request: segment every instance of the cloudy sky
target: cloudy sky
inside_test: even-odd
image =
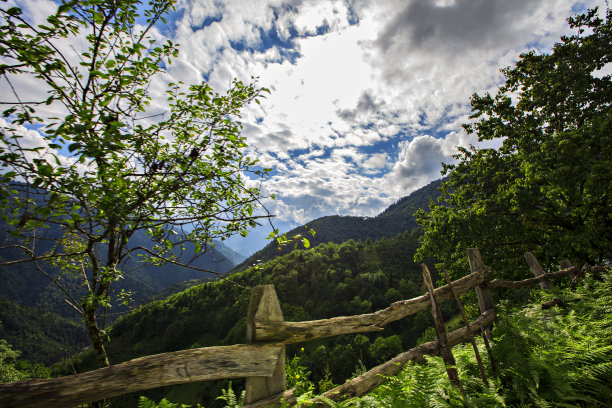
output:
[[[578,1],[570,0],[349,0],[337,1],[315,0],[181,0],[159,34],[181,44],[181,55],[168,70],[169,76],[190,84],[206,79],[216,91],[225,91],[234,77],[247,81],[252,76],[258,76],[260,85],[270,89],[271,93],[261,104],[248,107],[244,113],[244,133],[248,138],[250,154],[274,171],[263,187],[269,193],[276,193],[277,200],[266,205],[276,216],[275,225],[284,231],[321,216],[332,214],[374,216],[396,200],[440,177],[441,162],[450,162],[456,147],[476,144],[475,137],[462,131],[461,124],[467,121],[470,94],[493,92],[503,81],[499,69],[512,64],[523,51],[548,52],[561,35],[569,33],[565,18],[595,5],[605,9],[605,0]],[[247,240],[231,239],[229,245],[246,255],[262,247],[271,228],[266,227],[254,232]],[[34,15],[43,13],[53,7],[48,0],[16,1]]]

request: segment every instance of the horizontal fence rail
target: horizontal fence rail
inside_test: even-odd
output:
[[[5,408],[64,408],[123,394],[162,386],[208,380],[254,376],[271,376],[279,358],[284,360],[285,354],[281,353],[282,345],[274,344],[265,345],[239,345],[211,347],[164,353],[143,357],[109,367],[76,375],[46,380],[29,380],[6,384],[0,384],[0,407]]]
[[[297,322],[279,321],[259,321],[255,323],[257,332],[256,341],[273,341],[288,344],[308,341],[321,338],[346,334],[365,332],[381,331],[385,325],[408,316],[430,308],[430,296],[426,294],[412,299],[395,302],[388,307],[373,313],[351,316],[344,316],[327,319]],[[466,293],[471,289],[485,282],[487,278],[484,271],[477,271],[452,282],[453,288],[458,295]],[[452,290],[448,284],[434,290],[434,295],[439,302],[453,298]]]
[[[478,249],[467,249],[471,273],[457,280],[418,297],[393,303],[388,307],[373,313],[319,320],[296,322],[285,322],[273,285],[264,285],[253,288],[247,314],[247,344],[202,348],[164,353],[138,358],[106,368],[66,377],[41,380],[28,380],[0,385],[0,408],[30,407],[51,408],[68,407],[156,387],[207,380],[235,378],[247,378],[245,407],[254,408],[280,406],[281,399],[290,405],[296,402],[293,390],[285,390],[285,345],[344,334],[380,331],[389,323],[417,313],[475,288],[481,315],[465,327],[449,333],[445,341],[449,347],[468,342],[475,333],[482,333],[486,344],[488,337],[484,335],[495,319],[495,307],[489,290],[496,287],[519,288],[540,284],[549,288],[553,279],[568,276],[575,278],[589,272],[596,273],[606,271],[605,267],[575,267],[564,260],[563,271],[544,273],[532,253],[526,254],[526,258],[536,277],[519,281],[489,280],[491,271],[485,266]],[[386,377],[396,375],[407,362],[422,360],[424,355],[440,355],[440,341],[432,341],[409,350],[334,389],[322,394],[329,400],[338,401],[363,395],[383,383]],[[315,399],[314,406],[327,406]]]

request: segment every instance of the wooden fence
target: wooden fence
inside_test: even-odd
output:
[[[395,302],[388,307],[373,313],[312,321],[284,322],[279,302],[272,284],[254,287],[248,309],[247,324],[247,344],[193,349],[148,356],[82,374],[52,379],[22,381],[0,385],[0,407],[8,408],[27,407],[62,408],[162,386],[215,379],[246,378],[245,408],[280,406],[281,399],[290,404],[297,402],[293,390],[285,390],[285,345],[344,334],[380,331],[389,323],[429,308],[435,313],[437,304],[475,289],[481,314],[477,319],[435,341],[424,344],[407,351],[322,395],[335,401],[364,395],[385,381],[385,377],[397,374],[403,365],[410,361],[421,361],[424,355],[436,355],[455,345],[470,341],[474,335],[490,327],[495,318],[495,309],[490,290],[496,287],[516,288],[539,284],[548,288],[551,280],[564,276],[578,277],[584,270],[566,263],[562,265],[565,269],[552,273],[544,273],[533,255],[529,253],[525,255],[535,277],[521,281],[490,280],[491,271],[484,263],[478,249],[468,249],[471,274],[412,299]],[[427,282],[428,272],[424,266],[424,276]]]

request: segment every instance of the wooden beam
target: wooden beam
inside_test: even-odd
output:
[[[488,279],[491,273],[490,269],[485,265],[479,250],[476,248],[468,248],[467,252],[471,273],[481,273],[485,278],[482,283],[475,288],[481,313],[495,307],[488,284]]]
[[[407,362],[414,361],[422,361],[424,355],[439,355],[438,341],[431,341],[400,354],[391,360],[374,368],[342,385],[324,393],[323,396],[333,401],[341,401],[351,398],[359,397],[371,391],[383,383],[387,377],[396,375]],[[247,404],[242,408],[270,408],[282,406],[280,399],[284,399],[290,405],[296,401],[291,389],[253,404]],[[481,327],[486,327],[492,324],[495,318],[495,310],[491,309],[469,324],[469,334],[479,333]],[[468,327],[463,327],[448,334],[448,344],[452,347],[468,340]],[[321,407],[329,408],[328,404],[320,402],[315,399],[309,407]]]
[[[500,287],[509,288],[516,288],[533,286],[545,280],[550,279],[550,280],[565,276],[577,274],[582,270],[578,267],[574,266],[556,272],[546,273],[537,277],[527,279],[520,281],[510,281],[499,279],[492,280],[488,285],[492,288]],[[593,273],[597,273],[605,271],[605,267],[591,267],[590,269]]]
[[[468,329],[468,334],[469,340],[473,348],[483,383],[488,387],[489,384],[482,361],[478,348],[473,336]],[[453,286],[448,273],[445,269],[444,272],[445,279],[452,291],[457,305],[465,325],[468,327],[469,325],[469,321],[466,314],[463,306],[458,296],[454,291]]]
[[[442,314],[438,306],[434,293],[434,286],[427,266],[423,263],[421,265],[423,278],[430,298],[432,315],[434,319],[434,326],[438,340],[438,344],[443,361],[444,362],[449,380],[463,392],[457,370],[455,366],[456,364],[451,348],[448,344],[448,342]]]
[[[404,300],[393,303],[389,307],[373,313],[353,316],[344,316],[327,319],[297,322],[277,321],[256,321],[257,339],[261,341],[271,341],[288,344],[309,341],[316,339],[344,334],[379,331],[387,324],[426,309],[430,308],[430,295],[426,294],[409,300]],[[453,287],[457,294],[463,294],[485,281],[486,277],[481,271],[468,275],[453,282]],[[440,302],[453,298],[453,294],[450,286],[446,285],[434,290],[435,297]]]
[[[532,252],[526,252],[524,256],[531,270],[535,277],[543,276],[545,273],[541,267],[535,256]],[[548,290],[553,288],[552,283],[547,279],[545,279],[540,282],[540,287],[544,290]]]
[[[252,344],[260,342],[259,333],[257,326],[257,322],[278,322],[282,323],[284,320],[280,304],[273,285],[261,285],[253,288],[247,312],[247,343]],[[285,347],[284,345],[278,349],[276,363],[273,373],[265,377],[259,376],[246,378],[246,384],[245,403],[253,402],[284,391],[285,387]]]
[[[0,384],[0,407],[7,408],[65,408],[124,394],[163,386],[207,380],[272,375],[278,362],[280,350],[284,345],[274,344],[265,345],[237,345],[201,348],[158,354],[139,358],[109,367],[71,376],[45,380],[29,380],[5,384]]]

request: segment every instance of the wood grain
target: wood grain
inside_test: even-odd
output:
[[[0,384],[0,407],[7,408],[27,407],[38,408],[63,408],[137,391],[163,386],[207,380],[256,376],[271,376],[277,364],[282,344],[269,344],[267,345],[240,345],[200,348],[160,354],[143,357],[109,367],[77,375],[45,380],[29,380],[5,384]]]

